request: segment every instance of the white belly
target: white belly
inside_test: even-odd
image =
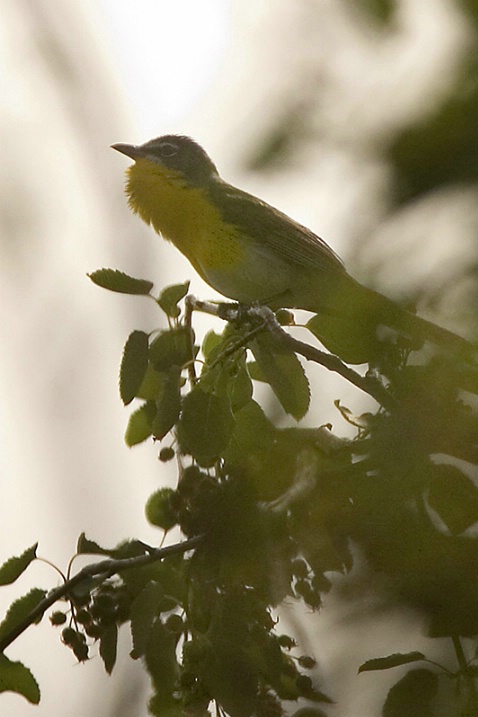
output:
[[[260,247],[254,246],[254,248],[249,247],[246,257],[241,260],[232,272],[229,267],[222,268],[208,269],[203,268],[203,275],[207,282],[220,293],[227,297],[239,302],[248,304],[253,302],[266,303],[275,298],[288,293],[291,285],[291,269],[282,260],[271,255],[270,250],[263,252]]]

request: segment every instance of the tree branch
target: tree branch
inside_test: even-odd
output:
[[[46,610],[56,602],[70,593],[76,586],[93,577],[102,576],[104,580],[116,573],[153,563],[171,555],[184,553],[198,546],[203,541],[203,536],[196,536],[180,543],[156,549],[147,554],[121,559],[109,559],[93,564],[87,565],[73,577],[57,588],[49,592],[47,596],[28,615],[0,640],[0,654],[20,635],[31,625],[41,618]]]
[[[245,307],[239,304],[217,303],[199,300],[189,294],[187,301],[188,307],[216,316],[230,322],[236,322],[248,317],[255,321],[260,320],[263,325],[252,329],[250,336],[245,337],[244,344],[263,328],[269,330],[280,344],[301,355],[308,360],[315,362],[336,373],[373,398],[382,406],[390,411],[396,410],[398,405],[394,398],[378,380],[369,376],[362,376],[348,366],[337,356],[320,350],[309,344],[294,338],[282,328],[272,310],[265,306],[259,306]],[[230,350],[236,350],[236,345]]]

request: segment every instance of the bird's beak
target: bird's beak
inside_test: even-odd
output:
[[[140,146],[120,143],[111,145],[111,149],[112,148],[129,157],[134,160],[145,156],[144,150]]]

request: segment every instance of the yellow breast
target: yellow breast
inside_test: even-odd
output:
[[[207,273],[237,267],[244,259],[244,247],[233,227],[225,225],[219,210],[209,200],[204,188],[189,185],[180,172],[168,169],[146,159],[139,159],[127,170],[128,178],[126,188],[132,210],[140,215],[145,222],[152,224],[155,230],[172,243],[186,256],[200,274],[208,281]]]
[[[220,210],[211,200],[205,188],[189,184],[181,173],[146,159],[139,159],[127,170],[128,176],[126,189],[131,208],[166,239],[172,242],[188,259],[199,274],[209,285],[228,298],[245,303],[260,302],[283,306],[292,306],[291,290],[295,283],[293,272],[281,256],[272,252],[268,246],[251,236],[246,235],[235,226],[225,222]]]

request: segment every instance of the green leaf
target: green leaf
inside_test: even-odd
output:
[[[312,688],[305,696],[307,700],[315,702],[323,702],[329,704],[333,704],[334,700],[324,693],[319,690]]]
[[[77,544],[76,550],[77,554],[86,554],[108,555],[112,552],[99,546],[96,542],[91,540],[86,537],[85,533],[81,533],[78,539]]]
[[[149,362],[141,385],[137,391],[136,397],[148,401],[156,401],[158,395],[161,389],[164,378],[163,373],[154,369],[152,365]]]
[[[387,697],[382,710],[383,717],[404,717],[405,714],[409,717],[431,717],[434,713],[432,706],[438,687],[438,675],[426,669],[416,669],[410,671],[389,690]]]
[[[219,353],[224,347],[224,340],[222,335],[215,332],[211,330],[204,337],[201,349],[205,359],[207,363],[211,363],[215,359]]]
[[[130,416],[125,435],[125,441],[128,446],[131,447],[140,443],[147,439],[152,433],[152,426],[156,413],[156,405],[152,402],[147,402],[140,407]]]
[[[216,361],[214,367],[205,363],[201,376],[201,387],[204,391],[228,397],[232,410],[237,411],[251,400],[253,393],[253,386],[246,362],[246,354],[244,350],[239,350],[232,355],[216,362],[218,356],[224,348],[223,342],[214,346],[216,335],[209,334],[208,361]]]
[[[118,628],[115,622],[108,625],[101,635],[100,640],[99,653],[103,661],[107,673],[111,674],[116,663],[117,653]]]
[[[306,328],[331,352],[339,356],[344,362],[352,364],[361,364],[367,362],[376,350],[377,339],[368,332],[357,322],[353,323],[345,317],[345,319],[324,313],[313,316],[307,323]]]
[[[5,655],[0,654],[0,692],[10,691],[20,694],[33,704],[38,704],[40,701],[40,690],[38,684],[30,670],[20,662],[11,662]]]
[[[150,523],[167,531],[177,524],[177,511],[172,508],[171,499],[177,492],[171,488],[166,487],[157,490],[150,496],[146,504],[145,511],[146,518]]]
[[[284,655],[277,635],[262,629],[254,638],[253,642],[248,647],[248,653],[252,664],[254,664],[258,672],[265,677],[273,689],[279,688],[284,667]]]
[[[155,717],[185,717],[186,712],[181,702],[174,698],[172,698],[166,702],[163,694],[154,694],[148,704],[148,712]],[[205,711],[200,713],[203,714],[207,717],[208,713]]]
[[[236,468],[243,468],[249,461],[256,467],[259,462],[264,463],[274,438],[275,434],[273,425],[266,416],[262,408],[255,401],[251,401],[235,414],[235,424],[233,436],[225,454],[228,464]]]
[[[134,278],[120,271],[106,268],[95,271],[87,275],[95,284],[103,288],[119,293],[137,295],[149,295],[150,292],[154,285],[151,281]]]
[[[115,547],[106,549],[101,547],[97,542],[88,539],[83,532],[79,537],[77,544],[77,554],[90,554],[103,555],[114,558],[126,558],[144,554],[147,552],[145,544],[138,540],[133,539],[124,541]],[[100,582],[104,581],[104,577],[100,577]]]
[[[150,638],[147,644],[145,654],[145,660],[147,668],[152,680],[156,693],[162,697],[165,702],[173,702],[173,693],[176,687],[176,682],[178,667],[176,653],[176,640],[172,633],[164,626],[160,619],[156,619],[153,624],[150,630]]]
[[[235,412],[241,409],[251,401],[253,394],[253,384],[244,360],[240,363],[236,364],[236,368],[234,375],[230,376],[228,387],[228,394],[232,410]]]
[[[257,702],[258,676],[253,664],[239,644],[215,641],[207,659],[202,662],[200,669],[200,675],[211,695],[231,717],[246,717],[254,712]]]
[[[248,361],[247,365],[249,373],[252,379],[258,381],[267,383],[268,382],[266,377],[258,365],[256,361]]]
[[[358,671],[359,673],[367,671],[383,670],[392,668],[413,662],[425,659],[425,655],[422,653],[417,651],[413,651],[408,653],[395,653],[385,657],[372,659],[367,661],[360,666]]]
[[[461,533],[478,521],[478,491],[475,483],[455,466],[442,464],[434,466],[429,488],[427,499],[431,508],[435,510],[453,534]]]
[[[187,327],[181,327],[162,332],[151,342],[149,354],[150,360],[155,369],[159,371],[167,371],[174,367],[182,367],[192,361],[194,357],[192,347],[192,339],[190,331]]]
[[[161,386],[156,398],[156,414],[152,424],[152,433],[155,438],[162,439],[175,425],[179,417],[181,405],[180,387],[181,375],[180,371],[176,366],[171,369],[161,373],[162,381]]]
[[[77,605],[82,606],[89,602],[91,595],[96,588],[104,582],[104,576],[100,576],[98,577],[88,578],[83,580],[71,589],[69,593],[69,598]]]
[[[154,621],[160,612],[160,601],[164,594],[164,588],[161,583],[154,581],[149,581],[133,602],[131,608],[131,629],[133,644],[133,657],[137,658],[144,655],[151,636],[151,629]]]
[[[127,405],[135,398],[142,384],[148,365],[148,335],[142,331],[133,331],[128,338],[124,348],[120,371],[120,395],[124,404]]]
[[[230,440],[234,427],[234,417],[232,413],[229,400],[224,396],[206,392],[197,387],[184,398],[182,411],[178,427],[178,436],[182,451],[191,455],[201,464],[208,464],[219,456],[226,448]]]
[[[180,311],[177,305],[187,294],[189,290],[190,282],[186,280],[186,282],[166,287],[161,293],[158,299],[158,303],[168,317],[175,318],[179,317]]]
[[[0,624],[0,638],[4,638],[8,634],[21,623],[25,620],[44,598],[46,594],[45,590],[37,588],[33,588],[29,593],[14,601],[8,610],[3,620]],[[38,618],[35,622],[39,622]]]
[[[299,421],[306,414],[310,401],[310,393],[309,384],[303,368],[297,356],[293,352],[280,348],[280,350],[270,336],[264,334],[259,336],[251,343],[250,347],[255,357],[259,370],[271,387],[286,412]]]
[[[3,563],[0,567],[0,585],[5,585],[13,583],[24,571],[36,557],[36,550],[38,546],[38,543],[36,543],[25,550],[20,556],[12,557]]]

